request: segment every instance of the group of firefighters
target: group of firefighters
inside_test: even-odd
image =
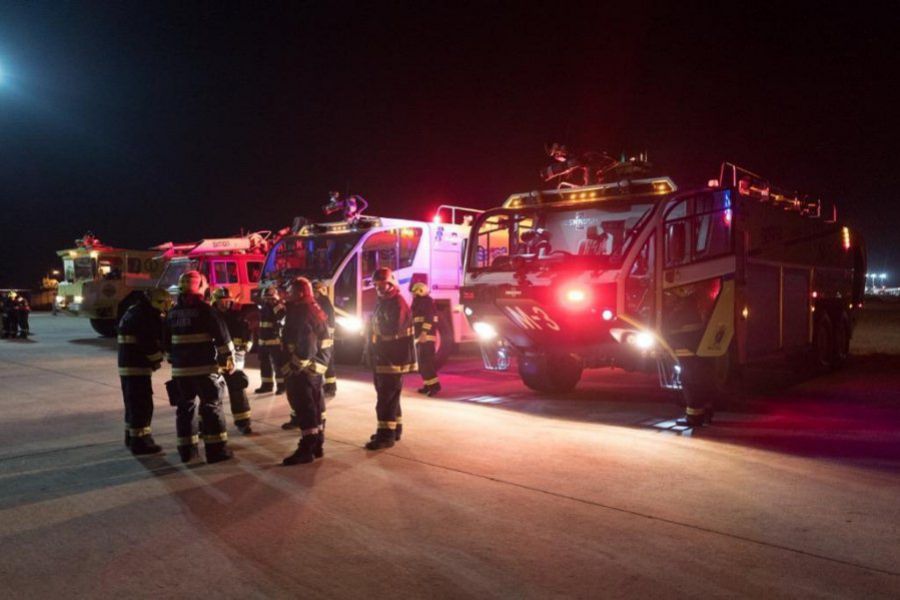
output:
[[[200,272],[188,271],[179,279],[179,293],[173,306],[166,290],[151,289],[126,311],[118,326],[118,362],[125,409],[125,443],[135,455],[155,454],[162,450],[151,435],[153,408],[151,377],[166,357],[172,367],[172,379],[165,384],[170,404],[176,408],[177,449],[183,463],[199,457],[199,442],[202,437],[207,463],[221,462],[234,456],[228,447],[223,398],[227,392],[235,427],[243,434],[252,434],[250,401],[246,392],[250,381],[241,366],[253,343],[250,326],[225,287],[214,290],[211,305],[204,300],[206,281]],[[324,284],[299,277],[287,282],[282,291],[270,286],[263,292],[257,340],[262,384],[254,393],[287,394],[291,418],[281,428],[299,431],[300,437],[296,451],[281,462],[286,465],[309,463],[323,456],[326,409],[325,398],[334,396],[337,390],[333,356],[335,313]],[[413,280],[410,288],[414,297],[411,307],[401,295],[398,282],[390,268],[379,268],[372,277],[379,299],[367,325],[364,361],[373,369],[376,398],[377,429],[364,446],[371,451],[392,447],[402,436],[401,392],[403,375],[418,371],[424,380],[419,392],[432,396],[441,390],[434,362],[437,314],[426,280]]]
[[[31,310],[30,306],[26,298],[14,291],[9,291],[4,297],[0,298],[0,310],[2,310],[2,338],[6,339],[19,338],[26,338],[30,335],[29,326],[29,314]]]

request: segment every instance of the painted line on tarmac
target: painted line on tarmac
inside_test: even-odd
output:
[[[660,522],[729,538],[769,548],[781,550],[813,558],[890,576],[900,577],[900,572],[892,571],[783,545],[756,539],[680,521],[589,500],[485,475],[384,451],[379,451],[380,454],[401,460],[415,463],[494,482],[550,496],[641,518]],[[330,437],[328,441],[358,448],[365,450],[364,446]]]

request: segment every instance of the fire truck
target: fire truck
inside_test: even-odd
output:
[[[187,271],[196,270],[203,274],[209,284],[206,294],[210,294],[212,289],[223,287],[228,288],[231,296],[241,308],[254,331],[258,322],[258,312],[252,295],[259,283],[266,254],[272,235],[268,230],[227,238],[214,238],[188,243],[166,243],[156,247],[160,258],[168,262],[158,282],[158,287],[169,291],[173,298],[177,296],[179,278]]]
[[[381,266],[394,269],[404,297],[411,302],[408,285],[413,276],[426,278],[438,310],[437,363],[442,364],[459,343],[476,340],[459,306],[459,287],[461,280],[462,252],[470,230],[471,220],[481,211],[442,204],[432,222],[361,215],[365,202],[359,195],[340,199],[333,193],[331,202],[323,208],[329,214],[343,209],[345,218],[338,221],[319,223],[296,221],[291,233],[273,245],[266,258],[260,290],[272,285],[280,286],[293,277],[302,276],[326,283],[336,314],[335,351],[340,362],[358,362],[363,348],[365,322],[374,310],[377,298],[371,275]]]
[[[680,190],[672,179],[633,165],[596,183],[516,194],[475,218],[469,238],[461,297],[466,314],[481,343],[486,368],[508,369],[514,356],[523,384],[537,391],[564,392],[575,388],[585,368],[612,367],[657,373],[662,387],[680,391],[680,398],[712,398],[732,390],[744,365],[781,358],[825,370],[840,366],[847,357],[853,327],[863,301],[866,266],[865,246],[859,234],[836,220],[836,210],[823,209],[822,203],[774,188],[766,179],[730,163],[722,164],[718,178],[696,189]]]
[[[135,295],[155,286],[163,268],[163,263],[155,258],[158,253],[153,250],[135,250],[109,247],[89,233],[75,241],[76,247],[58,251],[63,263],[62,280],[59,284],[55,301],[55,309],[73,314],[88,317],[94,330],[103,336],[110,337],[115,335],[118,320],[131,303]]]

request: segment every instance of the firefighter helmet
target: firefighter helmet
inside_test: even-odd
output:
[[[313,291],[321,295],[327,295],[328,291],[327,284],[323,281],[318,279],[312,281],[312,287]]]
[[[424,296],[428,295],[429,291],[428,285],[421,281],[420,281],[411,285],[410,291],[416,296]]]
[[[219,287],[213,292],[212,297],[214,302],[217,302],[221,300],[231,300],[230,290],[226,287]]]
[[[264,289],[263,296],[264,299],[268,299],[277,300],[278,298],[278,289],[274,284]]]
[[[201,273],[195,270],[184,272],[179,279],[178,287],[181,294],[200,295],[202,296],[206,288],[206,283],[205,279]]]
[[[374,273],[372,279],[373,283],[385,282],[394,287],[399,287],[395,275],[391,269],[387,267],[380,267]]]
[[[151,305],[161,312],[166,312],[171,305],[171,295],[165,289],[157,288],[152,288],[145,293]]]

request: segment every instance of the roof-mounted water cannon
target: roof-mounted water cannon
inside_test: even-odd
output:
[[[329,202],[321,208],[328,215],[341,211],[344,220],[351,224],[356,224],[368,206],[367,202],[362,196],[356,195],[352,195],[341,199],[339,192],[332,191],[329,195]]]
[[[582,187],[606,182],[647,176],[651,170],[647,152],[641,152],[636,156],[628,157],[623,153],[618,160],[605,152],[590,151],[579,154],[572,154],[564,144],[553,143],[545,145],[545,152],[554,162],[540,172],[541,179],[546,182],[557,181],[557,188]]]

